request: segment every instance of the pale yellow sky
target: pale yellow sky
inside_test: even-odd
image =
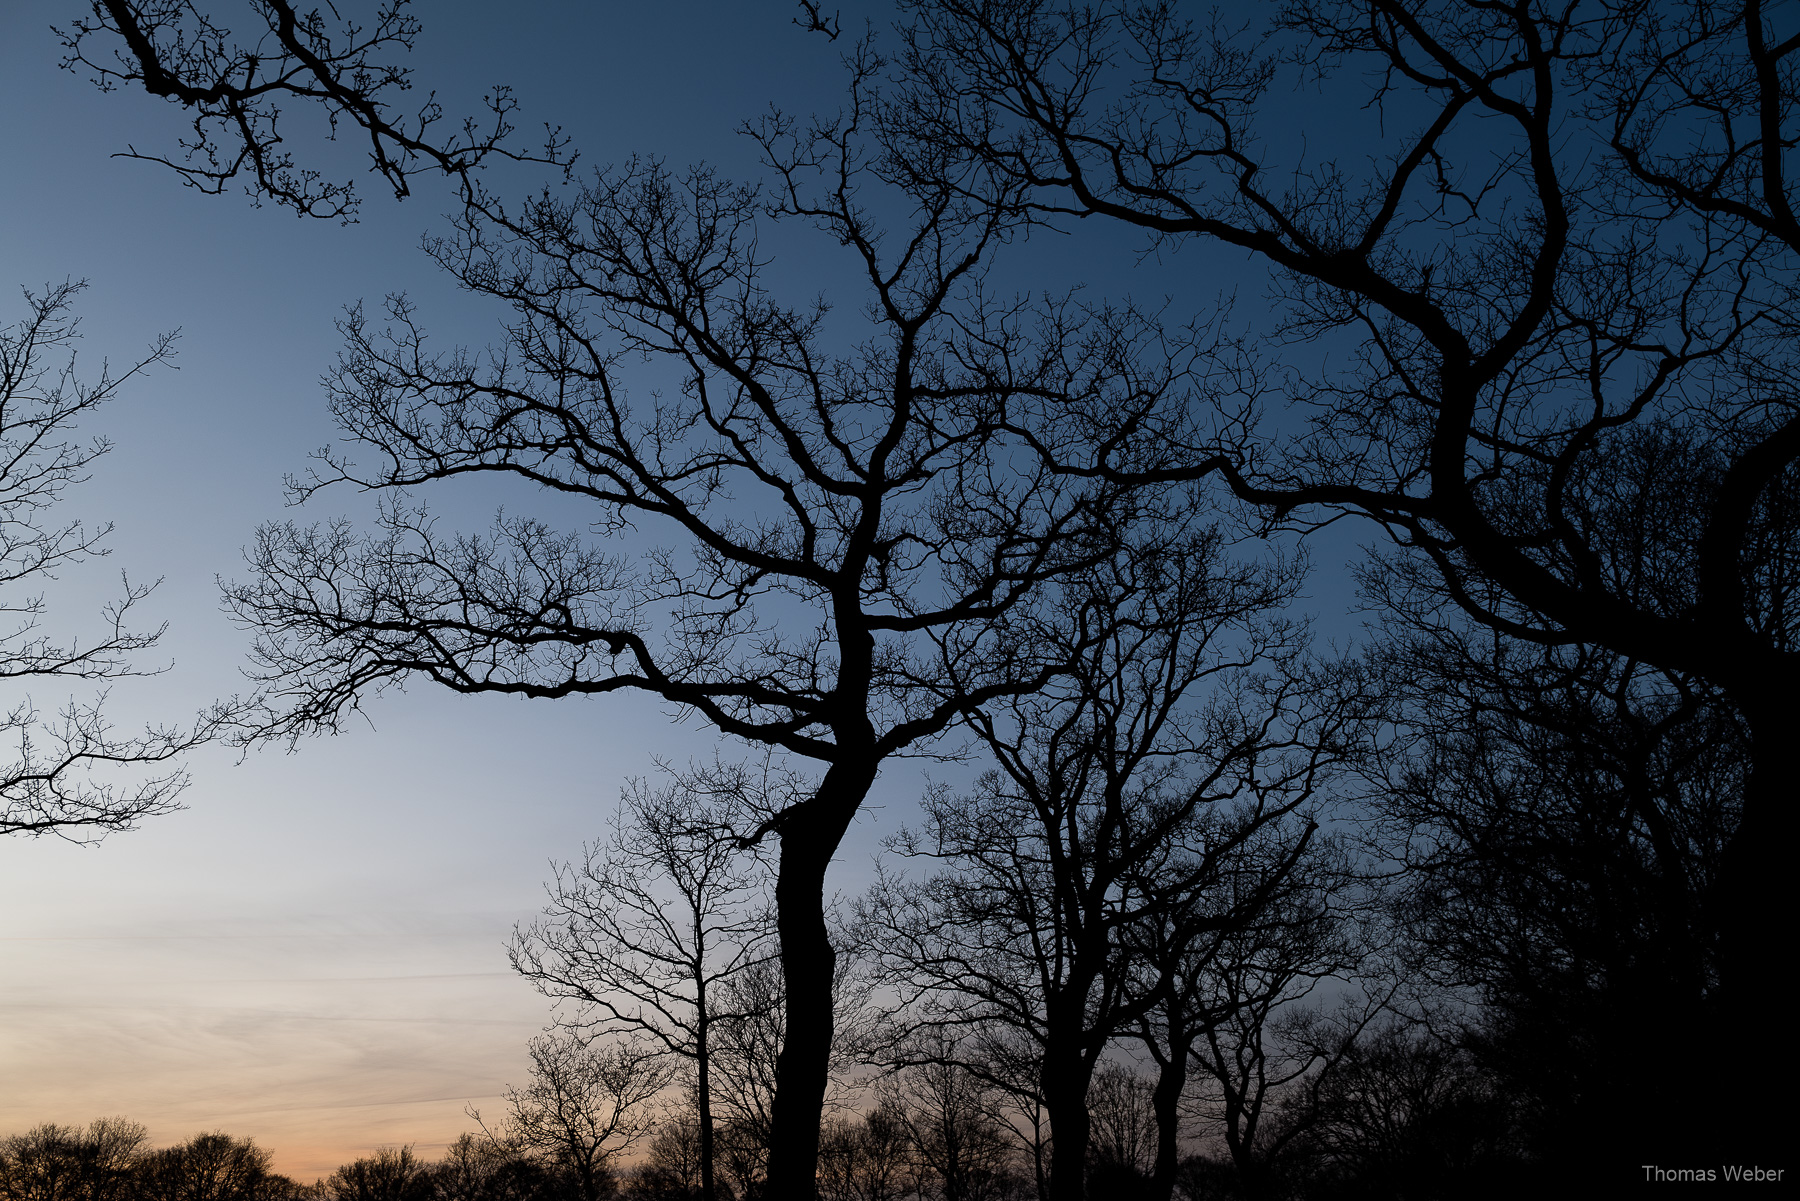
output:
[[[182,922],[183,934],[76,934],[0,940],[9,983],[0,992],[0,1057],[11,1080],[35,1080],[37,1087],[0,1092],[0,1132],[49,1120],[80,1122],[117,1112],[145,1121],[158,1145],[214,1128],[252,1137],[275,1152],[278,1170],[308,1181],[382,1144],[412,1142],[428,1157],[472,1124],[463,1112],[468,1103],[494,1108],[503,1081],[520,1078],[523,1046],[545,1019],[545,1003],[504,968],[495,947],[478,948],[462,923],[480,926],[480,915],[386,915],[361,919],[333,916],[265,924],[253,935],[242,922]],[[484,958],[498,971],[468,971]]]
[[[251,1137],[275,1152],[278,1169],[308,1181],[379,1145],[411,1142],[427,1156],[468,1128],[466,1104],[492,1106],[505,1082],[523,1080],[524,1046],[551,1015],[547,1003],[508,970],[503,946],[514,921],[531,913],[548,856],[580,843],[565,814],[509,828],[511,806],[495,796],[505,765],[470,763],[460,772],[467,792],[423,772],[417,793],[376,807],[354,781],[380,788],[383,773],[367,768],[372,750],[454,764],[453,744],[495,727],[495,716],[471,710],[467,724],[454,712],[321,747],[319,756],[257,756],[240,768],[221,755],[201,765],[188,810],[88,849],[48,841],[0,841],[0,1133],[121,1113],[147,1124],[157,1145],[216,1128]],[[457,847],[481,842],[485,825],[490,867]]]
[[[473,1124],[463,1112],[469,1103],[498,1113],[503,1086],[525,1081],[527,1043],[553,1016],[548,1002],[508,970],[504,948],[515,923],[537,912],[550,857],[568,858],[601,830],[627,765],[648,770],[641,747],[684,747],[656,711],[623,703],[554,707],[450,699],[426,692],[388,712],[379,731],[359,730],[290,755],[260,754],[237,766],[227,753],[198,758],[189,809],[87,849],[49,840],[0,839],[0,1135],[119,1114],[146,1123],[157,1146],[217,1128],[272,1149],[277,1169],[307,1182],[381,1146],[409,1143],[429,1159]],[[916,786],[900,775],[856,831],[840,877],[846,891],[865,885],[872,851]]]

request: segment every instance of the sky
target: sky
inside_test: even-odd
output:
[[[0,840],[0,1133],[121,1113],[146,1123],[157,1145],[220,1128],[274,1149],[278,1169],[308,1180],[378,1146],[412,1142],[428,1156],[472,1126],[466,1105],[497,1109],[505,1082],[523,1082],[526,1042],[551,1016],[546,1002],[508,972],[504,949],[511,927],[537,910],[549,865],[601,833],[624,779],[712,751],[709,735],[637,697],[542,703],[462,698],[420,687],[372,705],[369,721],[291,753],[206,750],[193,755],[186,810],[87,848],[44,838]],[[121,722],[182,717],[241,688],[245,638],[219,610],[217,580],[241,574],[241,551],[262,521],[287,519],[281,481],[334,436],[318,381],[340,346],[333,324],[347,304],[405,289],[446,338],[490,340],[502,315],[458,293],[417,248],[421,235],[442,226],[449,193],[427,182],[403,204],[366,185],[362,222],[348,228],[184,189],[166,169],[109,156],[127,146],[170,147],[181,126],[177,110],[143,95],[102,95],[81,76],[62,71],[51,27],[84,9],[79,3],[10,0],[0,25],[0,324],[23,315],[16,288],[82,278],[83,361],[123,363],[161,331],[180,328],[178,366],[140,379],[89,427],[117,445],[64,504],[63,515],[114,524],[110,558],[67,573],[49,589],[53,626],[79,632],[128,578],[163,581],[146,608],[171,631],[147,660],[170,670],[116,687],[111,706]],[[841,80],[835,49],[791,26],[788,3],[654,5],[526,1],[502,6],[442,0],[418,6],[427,28],[412,65],[452,112],[471,111],[485,87],[510,81],[523,104],[522,124],[558,122],[592,164],[644,153],[750,172],[755,156],[733,128],[775,103],[798,113],[835,107]],[[1010,265],[1023,288],[1083,283],[1103,294],[1199,296],[1256,284],[1235,265],[1146,261],[1126,239],[1086,234],[1077,241],[1024,246]],[[890,769],[841,856],[833,888],[860,888],[881,838],[899,827],[923,785],[919,767]],[[790,230],[773,238],[779,277],[808,297],[844,278],[830,246]],[[431,498],[448,520],[479,527],[497,504],[541,504],[532,496],[468,489]],[[302,521],[368,513],[367,498],[327,492],[297,516]],[[33,698],[51,707],[68,693],[38,685]]]

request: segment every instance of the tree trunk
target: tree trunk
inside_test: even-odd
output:
[[[1220,1082],[1224,1096],[1225,1118],[1223,1129],[1229,1151],[1238,1174],[1239,1189],[1246,1201],[1267,1201],[1269,1193],[1267,1169],[1254,1145],[1258,1113],[1247,1101],[1252,1085],[1248,1084],[1241,1090],[1221,1076]]]
[[[1152,1102],[1158,1133],[1156,1156],[1148,1194],[1149,1201],[1172,1201],[1178,1164],[1179,1102],[1187,1081],[1187,1040],[1176,1030],[1171,1028],[1169,1041],[1170,1058],[1161,1065],[1157,1081],[1152,1094]]]
[[[815,1197],[820,1125],[834,1030],[833,984],[836,955],[828,936],[823,903],[825,874],[851,820],[876,776],[876,763],[870,760],[833,763],[816,793],[783,824],[775,895],[785,997],[784,1040],[776,1065],[776,1090],[772,1106],[767,1193],[771,1201],[811,1201]]]
[[[698,992],[699,1012],[696,1027],[697,1106],[699,1130],[699,1153],[701,1184],[701,1201],[716,1201],[714,1129],[710,1096],[710,1071],[709,1016],[706,1006],[706,998],[703,984]]]
[[[1051,1138],[1050,1195],[1053,1201],[1082,1201],[1085,1195],[1086,1162],[1091,1130],[1087,1101],[1092,1072],[1091,1061],[1081,1053],[1053,1047],[1046,1049],[1041,1081],[1045,1107],[1050,1116]]]
[[[1033,1175],[1038,1201],[1050,1201],[1049,1168],[1046,1155],[1047,1141],[1043,1136],[1042,1125],[1034,1113],[1032,1133],[1032,1157]]]

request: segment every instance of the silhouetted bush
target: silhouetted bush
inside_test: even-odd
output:
[[[133,1177],[147,1133],[143,1126],[120,1117],[94,1120],[86,1129],[49,1124],[0,1140],[0,1197],[8,1201],[115,1201],[130,1196],[136,1186]]]
[[[247,1138],[241,1140],[217,1131],[198,1134],[185,1142],[143,1155],[134,1167],[135,1197],[140,1201],[291,1201],[305,1190],[294,1181],[271,1171],[272,1153]]]
[[[374,1155],[356,1160],[337,1169],[322,1185],[326,1201],[432,1201],[437,1192],[433,1176],[427,1165],[416,1157],[410,1145],[397,1148],[380,1148]]]
[[[516,1144],[484,1135],[463,1134],[448,1147],[443,1158],[428,1168],[437,1201],[560,1201],[571,1194],[568,1180],[552,1166]]]

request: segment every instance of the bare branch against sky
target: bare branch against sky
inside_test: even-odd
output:
[[[683,1180],[697,1144],[739,1188],[887,1187],[906,1164],[916,1191],[1212,1187],[1269,1198],[1380,1182],[1585,1169],[1559,1114],[1620,1165],[1640,1154],[1753,1155],[1780,1143],[1774,1110],[1685,1121],[1699,1076],[1635,1071],[1623,1046],[1651,994],[1671,995],[1729,1098],[1791,1071],[1791,1039],[1752,1063],[1741,1040],[1783,1009],[1796,770],[1796,223],[1790,175],[1800,38],[1791,10],[1757,1],[1309,0],[1237,13],[1172,4],[919,0],[864,6],[298,6],[285,0],[22,0],[0,15],[0,84],[11,100],[0,276],[32,288],[0,342],[0,672],[8,678],[0,831],[87,837],[159,817],[83,858],[54,839],[0,839],[17,935],[9,1055],[101,1079],[109,1046],[187,1066],[186,1114],[273,1113],[275,1093],[379,1109],[339,1129],[398,1132],[402,1108],[497,1097],[521,1076],[535,998],[408,978],[486,979],[506,930],[534,909],[541,866],[593,838],[646,762],[771,763],[787,787],[669,835],[699,864],[715,850],[770,869],[778,972],[748,916],[720,989],[758,989],[753,1100],[722,1127],[646,1124],[669,1065],[693,1052],[691,1004],[626,1041],[617,980],[583,983],[558,953],[603,936],[609,972],[649,945],[573,882],[555,894],[582,938],[523,937],[519,963],[605,1039],[536,1042],[537,1084],[513,1089],[514,1118],[601,1081],[582,1191],[598,1197],[627,1142]],[[865,882],[879,822],[937,831],[942,876],[885,884],[889,927],[957,971],[889,1007],[929,1053],[889,1056],[866,1113],[828,1119],[850,974],[829,898]],[[957,1049],[954,1018],[1018,934],[1035,1007],[984,1062]],[[1215,633],[1232,670],[1190,677],[1174,652],[1117,673],[1184,601],[1244,595]],[[1089,867],[1034,875],[1021,913],[1056,893],[1075,907],[999,936],[997,874],[1088,849],[1090,824],[1132,829]],[[1202,1122],[1226,1151],[1144,1163],[1151,1136]],[[1223,906],[1228,879],[1296,880],[1292,905]],[[121,368],[73,358],[79,278],[90,346],[151,348]],[[153,987],[73,949],[94,937],[164,974]],[[1387,1145],[1357,1113],[1417,1084]],[[1170,950],[1174,929],[1231,912],[1230,936]],[[243,1086],[252,1042],[301,1083]],[[197,744],[225,728],[246,758],[235,772]],[[614,883],[637,847],[616,842],[587,872]],[[1309,971],[1355,1004],[1306,1011]],[[1326,667],[1309,630],[1361,644]],[[1095,803],[1076,785],[1092,762],[1115,788]],[[1352,527],[1382,542],[1340,571]],[[935,885],[981,921],[922,904]],[[1161,1096],[1124,1059],[1156,1060]],[[119,528],[75,522],[75,498]],[[61,627],[98,608],[99,635]]]

